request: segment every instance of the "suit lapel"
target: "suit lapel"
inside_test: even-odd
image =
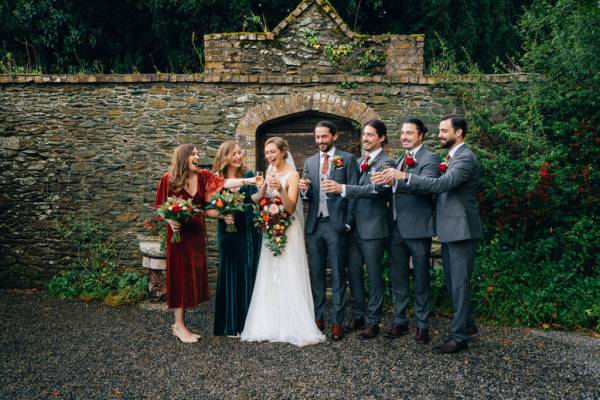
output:
[[[317,192],[321,191],[320,190],[320,173],[319,169],[321,154],[319,153],[321,152],[317,153],[316,157],[314,157],[315,161],[311,164],[309,173],[311,177],[314,177],[314,188],[315,186]]]
[[[362,169],[360,169],[360,167],[364,161],[364,158],[366,157],[362,157],[359,162],[360,175],[359,180],[359,185],[362,185],[365,179],[365,178],[369,172],[369,169],[362,171]]]
[[[450,159],[448,163],[448,168],[452,164],[456,157],[460,155],[467,147],[467,146],[468,145],[464,144],[458,148],[454,154]]]
[[[329,168],[328,175],[328,179],[333,179],[336,168],[334,163],[334,159],[339,155],[337,149],[337,147],[333,155],[329,161]]]
[[[414,168],[414,172],[418,174],[421,172],[422,165],[423,164],[418,161],[423,157],[424,153],[425,146],[423,145],[413,156],[416,162],[416,166]]]

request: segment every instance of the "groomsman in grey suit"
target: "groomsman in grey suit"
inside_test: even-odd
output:
[[[371,177],[372,173],[382,169],[384,165],[393,165],[393,160],[388,157],[381,147],[387,142],[387,128],[381,120],[370,120],[364,127],[362,137],[362,146],[366,154],[359,162],[360,176],[358,185],[342,184],[330,181],[322,186],[327,193],[339,193],[344,197],[352,200],[350,206],[352,219],[351,223],[350,244],[348,252],[348,275],[352,297],[353,322],[348,329],[353,330],[363,330],[359,336],[363,339],[372,339],[378,335],[383,305],[384,290],[383,273],[383,258],[387,239],[390,233],[389,222],[390,215],[388,205],[389,197],[384,187],[371,184]],[[369,281],[369,291],[368,304],[365,311],[365,303],[363,270],[365,264]]]
[[[429,316],[431,308],[430,263],[431,240],[435,233],[433,205],[433,194],[418,192],[414,186],[400,185],[394,182],[392,207],[394,224],[389,245],[390,263],[390,274],[393,294],[394,312],[393,327],[384,335],[389,338],[397,338],[409,333],[407,311],[410,298],[409,285],[409,270],[411,256],[415,282],[415,306],[416,332],[415,339],[418,344],[426,344],[430,342],[429,327]],[[416,118],[408,118],[403,122],[400,139],[405,153],[396,164],[396,171],[406,171],[423,177],[436,178],[440,175],[439,168],[440,158],[423,145],[423,140],[427,130],[422,121]]]
[[[320,330],[325,330],[323,315],[326,289],[325,280],[325,272],[328,259],[331,268],[332,288],[332,340],[341,340],[344,336],[344,315],[346,284],[345,267],[347,252],[347,239],[349,228],[348,200],[337,194],[326,194],[321,186],[329,180],[342,184],[357,184],[359,175],[356,158],[351,154],[336,149],[334,143],[337,138],[337,128],[332,121],[320,121],[315,128],[315,141],[320,151],[305,161],[299,188],[305,194],[309,205],[305,228],[310,276],[315,312],[316,323]]]
[[[399,187],[411,187],[416,190],[437,193],[436,208],[436,233],[442,243],[442,258],[445,281],[453,306],[454,313],[450,329],[450,336],[433,350],[439,353],[453,353],[468,348],[469,332],[475,328],[471,307],[471,298],[470,279],[472,274],[476,249],[482,234],[479,212],[478,199],[480,170],[477,158],[464,142],[467,131],[467,123],[463,117],[456,115],[447,115],[442,118],[439,127],[439,137],[442,147],[449,149],[448,162],[440,164],[440,169],[444,173],[438,178],[425,177],[409,172],[399,172],[392,177],[399,181]]]

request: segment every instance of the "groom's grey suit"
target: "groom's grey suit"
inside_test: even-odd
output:
[[[445,281],[453,305],[454,313],[451,325],[451,337],[458,341],[465,341],[469,339],[467,332],[468,325],[474,323],[471,311],[471,302],[470,279],[473,269],[475,255],[478,242],[482,235],[478,201],[480,170],[476,155],[464,144],[457,148],[454,154],[449,161],[447,171],[438,179],[411,174],[407,182],[402,182],[399,186],[409,186],[416,190],[437,193],[436,208],[436,233],[442,244],[442,259]]]
[[[396,184],[394,188],[393,200],[394,214],[395,219],[389,244],[390,260],[390,276],[392,285],[394,314],[394,324],[403,325],[408,325],[407,312],[410,297],[409,288],[409,264],[412,256],[415,281],[415,315],[417,328],[427,329],[429,324],[428,319],[431,307],[430,284],[430,254],[432,238],[435,234],[434,217],[433,211],[434,205],[433,195],[429,193],[419,193],[413,185],[404,185]],[[404,156],[399,159],[396,166],[414,174],[424,177],[436,178],[440,175],[439,170],[440,158],[423,145],[413,156],[417,163],[411,168],[402,168],[405,163]]]
[[[305,226],[310,276],[316,319],[323,319],[323,311],[325,303],[325,272],[328,259],[331,269],[333,306],[332,311],[332,323],[341,325],[344,321],[345,293],[346,289],[345,280],[345,270],[347,243],[347,231],[346,227],[349,223],[348,200],[337,194],[329,193],[325,202],[327,215],[323,215],[323,206],[321,202],[323,195],[320,191],[321,157],[321,151],[306,160],[303,169],[303,175],[307,172],[311,183],[306,194],[308,198],[309,207]],[[339,156],[343,161],[343,166],[336,168],[333,164],[333,158],[329,160],[329,178],[338,183],[354,185],[358,182],[358,167],[356,159],[352,154],[335,149],[334,157]]]
[[[368,324],[379,324],[381,317],[384,293],[383,270],[383,259],[387,239],[390,233],[390,211],[388,206],[389,194],[383,187],[371,183],[371,172],[376,171],[385,164],[392,165],[393,161],[382,150],[371,160],[368,170],[361,172],[358,185],[345,185],[345,197],[351,200],[351,229],[348,265],[349,281],[352,297],[352,310],[354,319],[365,318]],[[366,313],[364,290],[363,265],[366,265],[369,283],[369,295]]]

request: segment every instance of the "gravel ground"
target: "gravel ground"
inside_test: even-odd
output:
[[[577,334],[480,325],[481,336],[472,343],[468,351],[452,355],[436,355],[431,352],[432,345],[416,346],[412,335],[394,341],[380,337],[363,343],[354,332],[341,341],[300,348],[291,345],[266,343],[250,344],[234,339],[212,336],[212,304],[204,304],[189,315],[189,325],[204,336],[199,344],[187,345],[177,342],[170,332],[171,313],[131,306],[114,309],[98,304],[67,300],[61,301],[41,292],[0,291],[0,369],[0,399],[97,399],[120,398],[126,399],[267,398],[402,398],[587,399],[600,399],[600,340]],[[432,322],[434,343],[444,336],[449,321],[440,319]]]

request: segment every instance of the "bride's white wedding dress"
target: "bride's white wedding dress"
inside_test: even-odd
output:
[[[326,338],[315,325],[314,311],[305,245],[303,215],[300,215],[302,208],[298,206],[293,214],[294,219],[286,231],[287,237],[287,243],[280,256],[275,257],[263,241],[254,289],[243,332],[241,334],[241,341],[258,341],[285,342],[300,346],[304,346],[324,342]],[[290,172],[280,177],[281,186],[284,187]]]

